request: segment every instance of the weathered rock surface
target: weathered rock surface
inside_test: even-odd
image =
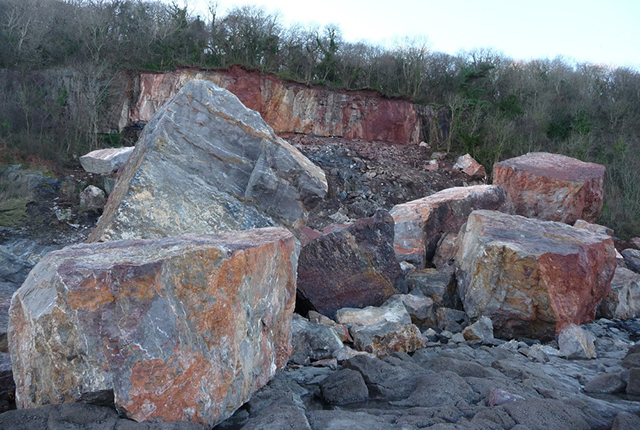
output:
[[[201,71],[186,69],[161,74],[144,72],[140,77],[140,94],[129,121],[149,121],[163,104],[177,93],[180,88],[191,80],[202,79],[210,81],[234,94],[249,108],[258,111],[276,133],[298,133],[400,143],[418,143],[420,138],[421,116],[425,116],[415,104],[405,100],[384,98],[372,91],[338,91],[320,87],[312,87],[291,82],[285,82],[274,76],[245,71],[235,67],[230,71]]]
[[[255,111],[247,109],[234,95],[210,82],[194,81],[184,86],[178,94],[157,113],[147,126],[128,163],[121,173],[98,225],[88,241],[101,241],[140,238],[156,238],[189,233],[211,233],[282,225],[291,228],[302,227],[307,214],[306,205],[325,195],[327,188],[324,173],[287,142],[276,136]]]
[[[292,338],[293,350],[290,360],[295,363],[308,365],[312,361],[321,360],[334,357],[334,353],[344,346],[340,338],[336,332],[332,327],[311,322],[295,313],[292,322]]]
[[[457,268],[458,291],[466,312],[472,319],[484,315],[491,318],[495,330],[500,336],[509,338],[518,335],[536,338],[553,335],[569,324],[579,324],[593,320],[597,306],[609,294],[611,280],[616,267],[613,238],[556,222],[548,222],[492,211],[479,210],[472,213],[461,235],[459,251],[456,258]]]
[[[12,301],[9,341],[16,386],[16,402],[21,408],[113,396],[116,408],[133,420],[171,421],[186,420],[209,426],[229,416],[285,364],[291,352],[291,321],[295,297],[296,241],[290,232],[279,227],[214,235],[191,235],[155,240],[121,241],[73,246],[47,255],[33,270]]]
[[[413,324],[402,324],[390,322],[384,322],[373,325],[361,326],[355,326],[351,328],[351,333],[354,340],[354,347],[358,350],[363,351],[382,357],[389,355],[395,352],[412,352],[426,345],[426,339],[422,336],[418,327]]]
[[[301,250],[298,271],[297,286],[299,306],[315,310],[322,314],[333,318],[337,310],[344,307],[380,306],[386,299],[399,292],[407,292],[403,273],[393,251],[393,218],[385,211],[378,211],[373,217],[362,219],[351,225],[336,229],[313,240]]]
[[[448,232],[457,233],[471,212],[478,209],[500,210],[505,203],[505,194],[501,187],[486,185],[450,188],[420,199],[397,205],[390,212],[395,222],[395,231],[394,248],[399,261],[408,261],[414,264],[419,268],[424,268],[429,264],[434,256],[438,242],[443,234]]]
[[[595,337],[589,332],[574,324],[569,324],[562,329],[558,337],[558,342],[560,353],[568,359],[591,359],[596,358]]]
[[[422,294],[427,297],[432,299],[437,306],[453,307],[457,299],[456,294],[456,284],[453,269],[447,269],[442,271],[431,268],[426,269],[417,270],[410,273],[406,276],[407,284],[410,291],[414,294]]]
[[[107,175],[118,170],[127,162],[135,147],[122,147],[120,148],[109,148],[96,150],[92,151],[85,155],[80,157],[79,161],[82,166],[87,172],[104,175]]]
[[[602,317],[611,319],[616,318],[624,319],[640,317],[640,274],[632,271],[623,267],[617,267],[611,283],[611,290],[609,295],[603,300],[598,309],[598,312]]]
[[[77,403],[73,404],[48,405],[37,409],[26,409],[9,411],[0,415],[0,428],[10,430],[98,430],[203,430],[203,427],[195,423],[186,422],[166,423],[138,423],[119,417],[117,412],[113,408],[88,404]]]
[[[462,333],[466,341],[484,341],[489,340],[494,338],[492,320],[485,316],[482,316],[474,323],[464,329]]]
[[[622,251],[621,253],[624,259],[627,268],[637,273],[640,273],[640,250],[632,249],[629,248]]]
[[[494,164],[493,183],[504,188],[509,203],[516,214],[538,219],[574,224],[579,218],[593,223],[603,207],[603,186],[605,167],[594,163],[586,163],[576,159],[557,154],[541,153],[530,153]]]
[[[104,191],[97,187],[92,185],[88,185],[80,194],[80,210],[89,211],[100,211],[103,209],[106,202],[106,196]]]
[[[593,223],[590,223],[584,220],[579,219],[574,223],[574,227],[581,228],[597,233],[612,236],[614,235],[614,231],[610,228],[605,226]]]

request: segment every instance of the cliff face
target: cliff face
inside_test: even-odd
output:
[[[237,67],[227,71],[205,71],[185,69],[164,73],[141,73],[135,105],[129,111],[129,122],[149,120],[156,111],[186,83],[194,79],[205,79],[231,91],[249,108],[258,111],[276,133],[297,133],[399,143],[419,143],[424,110],[409,101],[385,98],[372,91],[345,91],[316,86],[311,87],[295,83],[283,81],[272,75],[262,75],[256,72],[248,72]]]

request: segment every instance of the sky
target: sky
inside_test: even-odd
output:
[[[511,58],[525,60],[563,57],[568,60],[614,66],[632,67],[640,72],[640,0],[364,0],[217,0],[218,10],[222,15],[230,8],[240,5],[260,5],[270,12],[278,12],[284,24],[298,23],[307,24],[316,23],[320,25],[338,24],[344,39],[351,42],[363,41],[391,46],[406,38],[426,40],[430,50],[456,54],[478,48],[491,48]],[[209,0],[179,0],[196,10],[205,10]]]

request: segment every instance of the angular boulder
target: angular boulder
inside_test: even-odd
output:
[[[434,256],[438,244],[443,234],[448,233],[457,233],[465,222],[472,211],[479,209],[500,210],[504,205],[506,201],[504,190],[500,186],[484,185],[478,185],[467,187],[456,187],[443,190],[427,197],[394,206],[390,212],[395,222],[395,232],[394,247],[398,260],[411,262],[419,268],[424,268],[429,265]]]
[[[388,212],[380,210],[373,217],[362,219],[349,226],[338,228],[313,240],[302,248],[299,259],[297,285],[298,306],[315,310],[324,315],[333,318],[338,309],[346,307],[361,308],[367,306],[379,306],[386,300],[398,292],[407,292],[404,276],[393,250],[393,239],[394,233],[393,220]]]
[[[461,171],[467,175],[473,177],[486,177],[486,171],[484,167],[473,158],[470,154],[466,154],[466,155],[458,157],[457,161],[453,164],[453,169]]]
[[[141,238],[156,238],[191,233],[203,234],[275,226],[284,226],[295,229],[303,227],[307,214],[307,205],[324,196],[328,187],[324,173],[291,145],[277,136],[255,111],[247,109],[233,94],[207,81],[193,81],[186,84],[150,121],[111,193],[100,222],[89,238],[89,242]]]
[[[534,337],[547,337],[559,332],[568,324],[580,324],[593,320],[598,305],[608,294],[616,266],[613,238],[556,222],[548,222],[492,211],[479,210],[471,213],[465,227],[461,232],[460,245],[456,259],[459,296],[468,315],[474,319],[483,315],[491,318],[496,334],[505,337],[521,336]]]
[[[79,161],[84,170],[90,173],[106,175],[118,170],[126,163],[134,149],[134,147],[123,147],[119,148],[109,148],[96,150],[92,151],[85,155],[80,157]]]
[[[507,199],[515,214],[551,221],[556,221],[572,224],[581,219],[591,223],[595,221],[603,206],[603,186],[605,167],[599,164],[583,162],[573,158],[557,154],[543,153],[528,153],[528,154],[496,163],[493,170],[494,184],[504,187]]]
[[[213,235],[188,235],[156,240],[139,240],[77,245],[47,255],[33,270],[11,302],[9,344],[16,384],[16,403],[21,408],[60,403],[112,398],[121,413],[137,421],[192,421],[209,427],[228,417],[285,365],[291,352],[291,322],[295,299],[296,240],[290,232],[280,227]]]
[[[623,319],[636,318],[640,317],[640,274],[634,272],[623,267],[617,267],[611,283],[611,289],[610,294],[601,302],[598,312],[601,317],[612,319]]]
[[[640,250],[639,250],[629,248],[622,251],[621,253],[624,259],[625,265],[626,263],[627,268],[637,273],[640,273]]]

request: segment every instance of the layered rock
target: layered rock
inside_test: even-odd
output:
[[[483,315],[490,317],[497,333],[505,337],[520,335],[539,337],[551,335],[572,323],[577,325],[594,319],[596,307],[607,296],[616,266],[613,238],[556,222],[546,222],[498,212],[479,210],[471,214],[465,227],[461,232],[460,245],[456,259],[459,295],[466,311],[472,319]]]
[[[404,276],[393,252],[394,221],[387,212],[381,210],[376,213],[374,217],[362,219],[349,226],[338,228],[313,240],[301,250],[297,282],[299,306],[315,310],[322,314],[333,318],[338,309],[348,307],[380,306],[387,299],[398,292],[406,292]]]
[[[421,116],[439,116],[440,112],[421,112],[421,108],[406,100],[385,98],[373,91],[343,91],[321,87],[313,87],[291,82],[285,82],[274,76],[244,71],[238,67],[228,71],[202,71],[186,69],[161,74],[151,73],[141,73],[138,99],[130,117],[130,122],[150,120],[164,103],[176,94],[186,83],[196,79],[208,80],[236,95],[246,106],[259,112],[267,123],[278,133],[297,133],[399,143],[418,143],[420,138]],[[438,139],[439,127],[433,128],[434,138]]]
[[[506,201],[504,192],[501,187],[486,185],[450,188],[420,199],[394,206],[390,212],[395,222],[395,232],[394,247],[397,258],[401,261],[408,261],[423,269],[433,258],[439,241],[444,233],[457,233],[471,212],[478,209],[500,210]]]
[[[594,163],[588,163],[562,155],[546,153],[530,153],[494,164],[493,183],[504,188],[509,203],[515,214],[551,221],[557,221],[572,224],[581,219],[593,223],[603,207],[603,186],[605,167]]]
[[[292,228],[302,227],[307,214],[307,205],[326,195],[327,185],[323,172],[292,146],[274,134],[255,111],[247,109],[233,94],[206,81],[193,81],[186,84],[173,99],[158,111],[145,130],[110,196],[99,223],[88,241],[101,241],[140,238],[156,238],[187,233],[211,233],[282,225]]]
[[[297,245],[291,233],[281,227],[213,235],[190,235],[154,240],[120,241],[72,246],[49,254],[35,267],[21,288],[14,296],[11,304],[9,342],[16,383],[16,402],[21,409],[53,403],[112,399],[120,412],[137,421],[190,421],[210,426],[230,415],[285,364],[291,352],[291,321],[294,306]]]

